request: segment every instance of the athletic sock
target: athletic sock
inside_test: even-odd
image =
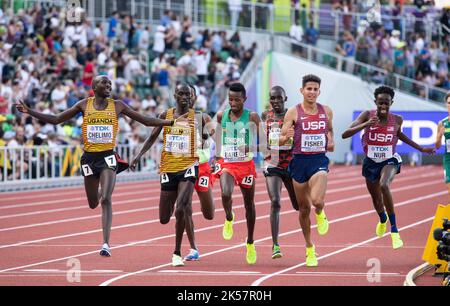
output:
[[[181,256],[181,252],[179,251],[174,251],[173,255],[174,254],[178,256]]]
[[[381,212],[383,213],[378,213],[380,220],[381,223],[386,223],[387,219],[387,216],[385,211]]]
[[[391,226],[391,233],[398,233],[398,231],[396,223],[396,218],[395,214],[391,214],[393,215],[389,215],[389,219]]]

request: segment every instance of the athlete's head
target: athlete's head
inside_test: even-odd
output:
[[[101,98],[106,98],[110,96],[112,88],[112,84],[110,79],[106,76],[102,75],[95,77],[92,82],[92,88],[96,96],[103,97]]]
[[[450,113],[450,92],[448,92],[445,97],[445,100],[444,100],[446,104],[448,110]]]
[[[287,100],[287,97],[284,89],[280,86],[273,86],[269,93],[270,103],[273,110],[277,113],[282,113],[284,110],[284,105]]]
[[[375,103],[377,107],[377,115],[380,116],[385,116],[388,114],[390,106],[392,105],[394,96],[395,94],[393,89],[387,86],[381,86],[379,87],[374,90]]]
[[[242,109],[245,102],[247,98],[246,95],[246,90],[242,83],[232,83],[229,89],[229,102],[230,108],[232,112],[238,112]]]
[[[197,100],[197,96],[195,87],[191,84],[190,83],[188,84],[191,90],[191,97],[190,104],[190,108],[194,108],[196,100]]]
[[[192,91],[188,84],[182,83],[181,83],[176,86],[175,91],[174,97],[178,106],[182,108],[189,108],[191,103],[191,99]]]
[[[303,96],[304,102],[312,103],[316,103],[317,98],[320,94],[320,90],[321,80],[318,76],[311,74],[307,75],[305,75],[302,80],[302,87],[300,91]]]

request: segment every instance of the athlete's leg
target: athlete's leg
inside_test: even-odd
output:
[[[213,220],[215,213],[215,207],[213,197],[212,187],[211,187],[205,192],[199,192],[197,193],[200,201],[202,214],[203,214],[204,218],[208,220]]]
[[[95,209],[98,206],[99,202],[100,195],[98,189],[100,178],[93,175],[89,176],[84,177],[84,183],[86,195],[88,200],[89,206],[91,209]]]
[[[253,244],[254,240],[254,231],[256,219],[255,205],[254,201],[255,189],[255,183],[253,180],[253,184],[251,188],[246,188],[240,187],[243,196],[246,213],[247,229],[248,234],[247,237],[247,243],[249,244]]]
[[[324,200],[326,192],[327,184],[327,172],[323,171],[319,171],[312,176],[309,181],[310,194],[311,198],[311,203],[315,208],[316,215],[320,215],[324,207]]]
[[[374,208],[379,215],[383,213],[384,213],[384,208],[382,195],[381,191],[380,182],[379,180],[372,182],[367,178],[366,179],[366,185],[369,192],[371,196],[373,205]]]
[[[115,186],[116,178],[116,171],[109,169],[103,169],[100,174],[101,197],[102,215],[102,222],[104,242],[109,245],[110,234],[111,230],[112,220],[112,194]]]
[[[310,219],[311,203],[311,199],[309,193],[310,191],[308,186],[308,182],[303,183],[299,183],[293,179],[293,184],[296,196],[297,202],[299,205],[299,219],[302,230],[303,235],[306,243],[306,247],[309,248],[313,246],[311,239],[311,229],[310,231],[311,223]]]
[[[271,203],[270,218],[272,238],[274,245],[278,245],[279,227],[279,215],[281,207],[280,200],[281,191],[282,185],[282,179],[277,176],[266,176],[266,183],[267,189]]]
[[[234,184],[235,180],[233,176],[227,172],[223,172],[221,176],[220,175],[221,194],[222,200],[222,204],[226,214],[226,219],[227,221],[231,221],[233,220],[232,209],[232,196],[234,188]]]
[[[166,224],[169,222],[174,210],[174,206],[177,199],[178,192],[177,190],[169,191],[161,190],[160,196],[159,207],[159,213],[160,223],[162,224]]]
[[[297,201],[293,184],[293,182],[292,178],[288,177],[290,178],[284,178],[283,181],[284,184],[288,193],[291,203],[292,207],[297,211],[299,210],[299,206]]]
[[[383,203],[386,209],[391,225],[391,232],[398,232],[394,207],[392,196],[390,189],[390,186],[397,172],[397,166],[391,165],[387,165],[382,168],[380,179],[380,187],[383,199]]]
[[[176,240],[174,254],[181,256],[181,245],[182,241],[183,233],[185,229],[185,215],[192,215],[192,209],[191,205],[192,201],[192,197],[195,185],[194,182],[187,180],[189,181],[181,181],[178,185],[178,196],[176,200],[176,207],[175,211],[176,223]]]
[[[447,184],[449,198],[448,201],[449,204],[450,202],[450,183]]]
[[[193,249],[198,250],[196,244],[195,245],[194,226],[192,216],[192,209],[191,210],[187,210],[187,212],[185,215],[185,228],[187,237],[190,244],[190,248]],[[192,202],[191,200],[190,207],[192,208]],[[199,192],[196,193],[199,194]]]

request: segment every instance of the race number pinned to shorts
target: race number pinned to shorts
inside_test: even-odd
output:
[[[167,173],[161,173],[160,180],[161,184],[168,183],[169,181],[169,175],[168,177]]]
[[[194,166],[190,167],[190,168],[186,170],[184,177],[186,178],[191,177],[195,177],[195,166]]]
[[[198,184],[200,187],[209,188],[209,177],[207,176],[201,176],[199,179]]]
[[[214,167],[214,174],[218,173],[221,169],[221,164],[217,163],[216,163]]]
[[[106,156],[104,159],[109,168],[113,167],[116,167],[117,165],[117,161],[115,155],[109,155],[111,156]]]
[[[82,170],[85,177],[88,176],[93,175],[93,172],[89,165],[85,164],[87,165],[81,165]]]
[[[253,175],[249,175],[249,176],[244,177],[241,183],[241,184],[250,186],[253,185],[254,176]]]

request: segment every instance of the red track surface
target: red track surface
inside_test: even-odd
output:
[[[113,196],[114,217],[111,237],[112,258],[103,258],[97,255],[102,242],[101,225],[101,208],[89,210],[83,187],[54,189],[16,193],[2,193],[0,200],[0,285],[195,285],[402,285],[408,272],[422,263],[421,257],[437,204],[446,202],[447,194],[440,166],[427,166],[416,168],[403,167],[401,174],[396,177],[392,187],[398,223],[405,246],[394,251],[389,237],[377,238],[374,232],[378,217],[374,211],[362,177],[360,167],[338,167],[330,170],[325,209],[330,223],[330,232],[322,238],[314,228],[312,233],[319,259],[318,268],[308,268],[304,266],[305,243],[299,226],[298,213],[292,210],[285,189],[282,196],[282,210],[280,218],[280,244],[284,258],[271,260],[271,238],[269,216],[270,206],[263,176],[259,174],[255,199],[257,216],[255,235],[258,260],[256,265],[248,266],[245,260],[246,221],[242,198],[236,188],[233,206],[236,216],[233,240],[227,241],[222,240],[222,225],[225,218],[217,182],[214,191],[216,210],[215,220],[205,220],[200,211],[198,197],[194,195],[194,221],[196,229],[196,239],[202,258],[197,262],[186,262],[184,267],[173,268],[170,263],[175,239],[174,234],[175,223],[173,218],[168,225],[161,225],[158,218],[159,182],[118,183]],[[69,269],[75,269],[71,257],[80,261],[80,282],[69,282],[67,276],[76,275]],[[189,244],[185,235],[182,250],[183,255],[188,252]],[[439,278],[424,280],[429,285],[439,285]]]

